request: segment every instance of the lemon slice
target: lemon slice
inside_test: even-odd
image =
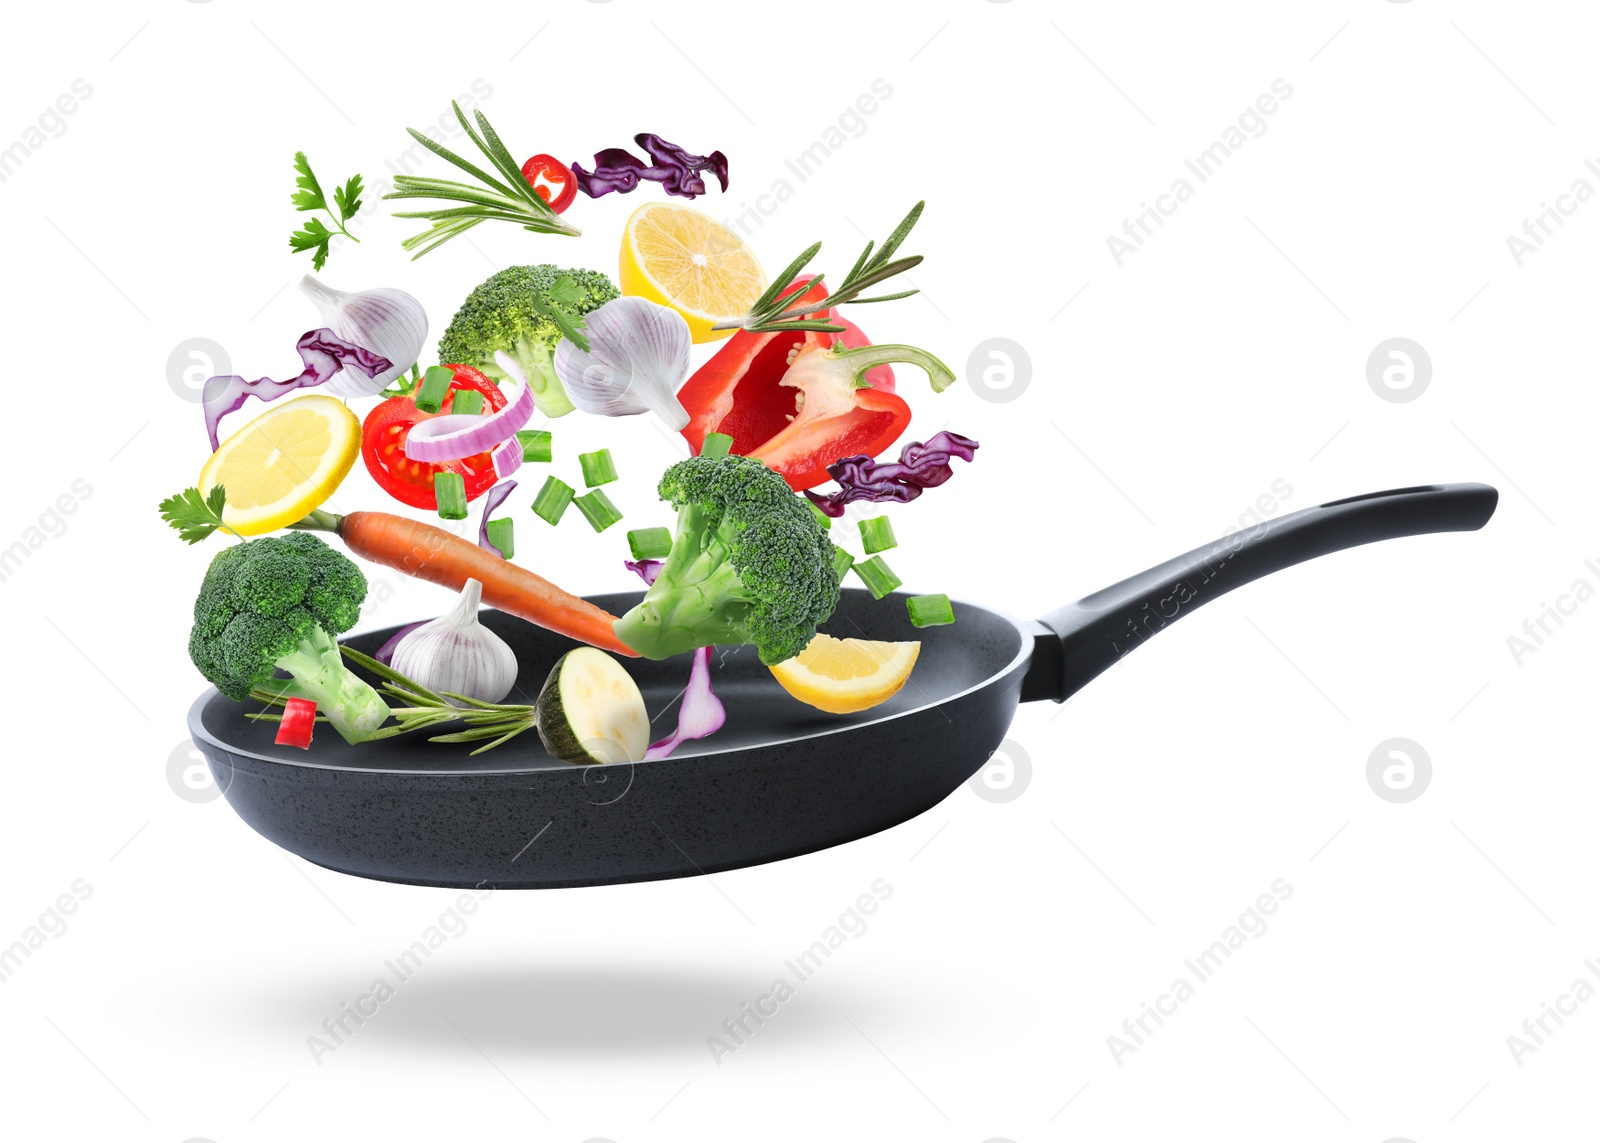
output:
[[[862,711],[885,702],[900,690],[910,675],[920,651],[920,642],[894,642],[836,638],[818,633],[801,654],[769,668],[774,676],[787,692],[799,700],[827,712],[841,714]]]
[[[752,251],[739,237],[705,213],[687,207],[651,202],[639,207],[626,223],[620,254],[619,281],[623,294],[643,297],[676,310],[688,322],[693,342],[702,343],[727,337],[732,330],[712,330],[713,323],[742,317],[766,289],[766,277]]]
[[[203,467],[197,484],[203,496],[220,483],[225,489],[224,523],[241,535],[259,535],[300,520],[328,498],[351,469],[360,449],[361,427],[357,418],[341,401],[326,395],[311,395],[276,404],[226,439]]]

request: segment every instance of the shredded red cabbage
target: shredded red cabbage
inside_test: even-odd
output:
[[[378,649],[373,658],[386,666],[391,665],[392,655],[400,642],[407,634],[431,621],[427,620],[420,620],[401,627]]]
[[[252,395],[263,401],[271,401],[292,391],[325,383],[346,367],[364,374],[370,379],[392,368],[393,363],[371,351],[344,341],[326,327],[303,333],[296,346],[305,366],[301,374],[284,382],[265,377],[250,382],[237,375],[210,377],[202,388],[202,405],[211,446],[214,452],[220,445],[218,426],[223,416],[240,408]]]
[[[663,565],[664,561],[656,559],[645,559],[640,561],[624,560],[624,566],[639,575],[647,585],[653,585]]]
[[[842,516],[847,503],[859,500],[905,503],[917,498],[926,489],[943,484],[954,474],[950,461],[956,456],[970,463],[980,443],[955,433],[941,431],[925,442],[912,442],[903,447],[899,463],[880,463],[864,455],[843,458],[826,467],[828,472],[840,486],[838,491],[822,495],[807,489],[805,494],[820,511],[831,517]]]
[[[710,677],[710,659],[712,647],[700,647],[694,652],[689,681],[681,699],[676,730],[668,737],[651,744],[645,755],[646,761],[666,758],[685,741],[707,737],[723,727],[726,721],[726,712],[722,703],[712,692]]]
[[[655,134],[641,133],[634,136],[635,142],[650,155],[651,164],[647,165],[623,148],[608,148],[594,154],[595,170],[589,171],[576,161],[571,166],[578,189],[588,196],[597,198],[611,192],[628,193],[635,189],[641,180],[660,182],[669,194],[692,199],[707,192],[702,175],[708,171],[715,175],[723,192],[728,188],[728,161],[721,151],[716,151],[707,156],[695,155]]]
[[[507,480],[493,486],[484,497],[478,542],[479,546],[504,558],[504,553],[489,541],[487,529],[491,514],[510,494],[517,486],[517,481]],[[513,437],[513,443],[517,443]]]

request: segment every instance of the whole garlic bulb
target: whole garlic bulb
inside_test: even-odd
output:
[[[337,336],[390,360],[391,368],[369,379],[351,370],[341,370],[319,390],[340,399],[376,395],[420,360],[428,329],[427,315],[420,302],[410,294],[391,288],[380,288],[351,293],[334,289],[311,275],[304,276],[299,288],[308,296]]]
[[[431,690],[453,692],[486,702],[501,702],[515,685],[518,667],[515,655],[505,641],[479,623],[478,615],[482,586],[476,579],[468,579],[451,611],[419,627],[404,636],[392,652],[391,667]]]

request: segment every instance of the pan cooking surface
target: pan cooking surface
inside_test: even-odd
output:
[[[716,649],[712,662],[712,684],[728,713],[727,725],[708,739],[684,743],[669,760],[744,749],[830,733],[935,705],[1006,671],[1022,649],[1023,634],[1011,619],[977,606],[955,603],[956,624],[918,630],[908,622],[903,593],[875,600],[861,588],[842,591],[840,606],[822,631],[837,637],[923,642],[918,662],[905,688],[887,703],[855,715],[831,715],[811,708],[784,693],[749,645]],[[548,755],[533,730],[477,758],[468,757],[473,745],[429,743],[424,733],[350,746],[328,727],[320,725],[310,751],[274,745],[275,723],[249,720],[245,713],[258,707],[212,694],[201,712],[201,726],[223,749],[289,765],[371,771],[493,773],[571,768]],[[519,660],[519,679],[507,702],[532,702],[558,656],[578,644],[512,616],[484,610],[481,620],[510,644]],[[625,660],[652,717],[652,740],[668,736],[676,724],[678,699],[688,678],[688,655],[665,661]],[[642,591],[591,597],[591,602],[621,615],[642,597]],[[352,645],[371,654],[391,635],[393,628],[351,637]]]

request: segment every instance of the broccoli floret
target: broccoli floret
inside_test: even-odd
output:
[[[285,537],[264,537],[224,549],[211,562],[196,598],[189,650],[192,662],[227,697],[242,701],[255,688],[273,689],[312,700],[346,741],[358,742],[388,719],[389,709],[374,689],[346,668],[334,636],[354,626],[367,590],[365,577],[354,563],[312,534],[297,532]],[[292,685],[274,684],[274,668],[286,670],[294,680]]]
[[[614,624],[619,639],[643,656],[655,660],[715,643],[752,643],[764,664],[780,663],[803,650],[838,604],[839,588],[830,540],[807,503],[790,490],[785,479],[754,458],[693,456],[668,468],[658,486],[659,495],[680,511],[671,551],[643,600]]]
[[[509,379],[493,358],[496,351],[504,351],[519,363],[531,387],[537,408],[548,417],[560,417],[573,409],[554,370],[551,356],[563,335],[558,327],[537,310],[530,298],[536,294],[543,303],[577,319],[620,295],[618,289],[604,273],[585,269],[565,269],[549,264],[514,266],[493,275],[475,288],[461,305],[438,344],[440,362],[472,365],[500,382]]]

